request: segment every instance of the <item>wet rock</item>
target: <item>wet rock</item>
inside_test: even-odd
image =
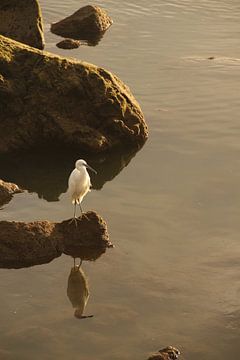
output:
[[[4,181],[0,179],[0,206],[9,202],[12,198],[14,194],[23,192],[23,190],[19,188],[16,184],[7,182],[4,182]]]
[[[106,151],[118,146],[124,147],[128,146],[137,147],[142,146],[148,135],[147,128],[144,117],[139,105],[126,85],[114,75],[104,69],[91,64],[70,59],[63,58],[34,49],[5,37],[0,36],[0,131],[1,135],[0,154],[16,150],[22,150],[54,143],[69,148],[95,153]]]
[[[20,268],[48,262],[59,256],[64,252],[75,257],[79,257],[76,252],[79,247],[82,254],[85,249],[95,250],[103,253],[107,247],[113,247],[109,240],[106,224],[100,216],[93,212],[88,212],[83,216],[78,219],[77,224],[68,220],[61,223],[52,223],[48,221],[37,221],[28,223],[22,222],[16,222],[0,221],[0,267],[11,268]]]
[[[112,24],[113,22],[106,12],[106,11],[97,6],[88,5],[81,8],[70,16],[56,23],[51,25],[51,30],[54,34],[74,39],[90,39],[101,36]]]
[[[81,45],[81,41],[77,40],[69,39],[65,39],[56,44],[57,47],[64,49],[73,49],[77,48]]]
[[[38,221],[29,223],[1,221],[0,224],[0,267],[6,267],[15,268],[48,262],[62,254],[63,246],[58,237],[54,236],[54,231],[55,225],[47,221]]]
[[[177,349],[171,346],[169,346],[165,348],[160,350],[156,353],[152,354],[148,359],[149,360],[177,360],[179,355],[180,355],[180,351]]]
[[[64,221],[56,225],[56,229],[62,234],[64,234],[63,241],[64,245],[64,249],[63,251],[66,255],[70,255],[74,258],[79,258],[83,260],[96,260],[100,255],[106,251],[106,247],[107,248],[114,246],[110,243],[109,239],[106,222],[101,218],[94,212],[88,212],[80,218],[81,222],[76,225],[73,221],[70,225],[68,220]]]
[[[40,49],[44,49],[44,40],[43,31],[41,10],[37,0],[26,0],[22,1],[16,0],[0,0],[0,34],[13,39],[34,47]]]

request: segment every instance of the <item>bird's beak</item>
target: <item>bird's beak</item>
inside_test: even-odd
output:
[[[92,168],[92,167],[87,164],[86,165],[87,169],[88,168],[96,174],[97,174],[97,171]]]

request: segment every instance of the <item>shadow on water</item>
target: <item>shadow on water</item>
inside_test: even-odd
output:
[[[43,198],[48,201],[58,201],[60,195],[67,191],[68,178],[75,165],[76,160],[82,158],[86,160],[91,166],[97,170],[98,174],[92,174],[91,177],[93,188],[98,190],[102,188],[106,181],[110,181],[121,172],[122,169],[128,165],[139,149],[135,149],[115,150],[114,152],[94,155],[85,154],[81,151],[71,150],[69,151],[62,147],[50,147],[23,152],[0,155],[0,165],[1,171],[0,178],[6,181],[15,183],[20,187],[31,192],[36,192],[40,198]]]

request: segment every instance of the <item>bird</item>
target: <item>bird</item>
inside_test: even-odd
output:
[[[87,168],[94,172],[96,174],[97,174],[96,170],[95,170],[89,165],[88,165],[86,161],[82,159],[80,159],[76,161],[74,170],[71,173],[68,180],[68,192],[71,198],[72,203],[74,206],[74,213],[73,217],[71,221],[75,221],[76,224],[76,206],[78,203],[82,216],[83,212],[82,208],[81,203],[85,195],[89,192],[91,188],[91,184],[90,177],[88,173]]]

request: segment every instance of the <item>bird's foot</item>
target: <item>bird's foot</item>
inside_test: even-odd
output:
[[[86,214],[84,213],[82,213],[81,215],[82,219],[83,217],[87,219],[89,222],[90,220]]]
[[[73,221],[74,222],[76,227],[77,227],[77,218],[75,217],[73,217],[69,222],[70,225]]]

